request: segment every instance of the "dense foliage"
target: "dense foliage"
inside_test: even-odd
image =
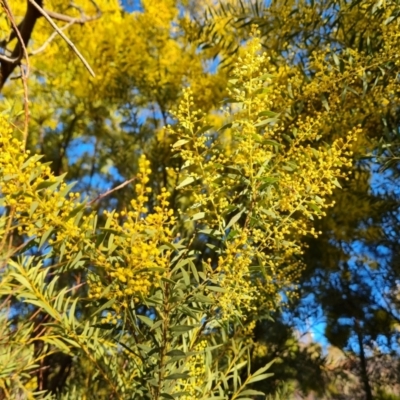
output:
[[[0,130],[0,320],[0,398],[121,399],[247,399],[266,398],[287,399],[314,393],[326,399],[395,399],[398,392],[399,256],[398,128],[399,6],[396,1],[260,1],[228,0],[219,2],[166,0],[130,2],[80,0],[70,4],[57,0],[3,2],[0,23],[2,52],[0,56],[2,88]],[[303,340],[302,332],[315,335]]]

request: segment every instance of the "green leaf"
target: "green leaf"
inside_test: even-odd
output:
[[[143,322],[150,327],[152,327],[154,325],[154,321],[150,318],[146,316],[142,315],[137,315],[138,318]]]
[[[277,215],[273,210],[265,209],[266,208],[261,208],[260,210],[263,214],[267,215],[273,219],[277,219],[278,216]]]
[[[87,206],[85,205],[87,204],[83,203],[77,206],[69,213],[68,218],[70,219],[74,217]]]
[[[293,141],[293,140],[290,136],[286,134],[282,134],[282,136],[288,143],[292,143]]]
[[[139,354],[137,353],[128,346],[122,342],[119,342],[117,341],[118,344],[122,346],[131,353],[140,358]]]
[[[26,288],[29,290],[33,290],[30,288],[32,288],[31,283],[23,276],[19,273],[13,273],[12,276],[18,281]]]
[[[161,279],[162,281],[170,284],[175,285],[176,282],[170,279],[165,277],[161,277]]]
[[[242,392],[240,392],[240,396],[253,395],[265,395],[265,393],[263,392],[251,389],[247,389]]]
[[[276,141],[269,139],[265,139],[267,140],[263,140],[262,143],[266,145],[276,146],[278,147],[282,146],[282,144]]]
[[[154,323],[154,324],[150,330],[153,331],[154,331],[158,328],[163,324],[163,321],[162,320],[158,320],[158,321]]]
[[[187,139],[181,139],[179,140],[172,145],[173,148],[177,148],[180,147],[189,142],[189,140]]]
[[[276,116],[275,118],[269,118],[262,120],[259,122],[253,125],[256,127],[258,127],[265,126],[265,125],[273,123],[277,121],[277,120]]]
[[[275,118],[280,114],[278,114],[274,112],[270,111],[266,110],[268,111],[261,111],[258,115],[258,117],[266,116],[271,118]]]
[[[237,222],[241,217],[245,210],[246,209],[243,209],[233,217],[232,218],[225,228],[227,230]]]
[[[253,383],[259,381],[264,380],[274,375],[273,373],[265,373],[267,374],[256,375],[258,376],[254,376],[247,382],[249,383]]]
[[[21,166],[21,170],[23,170],[30,164],[38,161],[44,157],[44,155],[33,155],[33,156],[27,159]]]
[[[207,289],[215,292],[226,293],[227,291],[226,289],[216,286],[207,286]]]
[[[228,123],[224,125],[217,131],[221,132],[232,127],[233,124],[232,123]]]
[[[78,182],[73,182],[71,183],[64,188],[64,189],[60,191],[59,195],[61,196],[59,197],[65,197],[72,189],[77,183]]]
[[[165,378],[165,379],[170,380],[183,379],[187,379],[189,378],[189,374],[187,373],[175,373],[170,375],[166,377]]]
[[[306,204],[314,211],[319,214],[321,213],[321,209],[315,204],[310,202]]]
[[[196,295],[192,297],[197,301],[201,302],[202,303],[214,303],[214,301],[208,297],[204,295],[200,294],[196,294]]]
[[[259,368],[252,376],[248,383],[251,383],[262,380],[274,375],[273,373],[262,374],[268,370],[275,361],[275,359],[274,359],[268,363],[263,367]]]
[[[69,317],[68,321],[70,325],[74,327],[75,323],[75,312],[78,300],[80,299],[78,298],[76,298],[72,303],[71,307],[69,311]]]
[[[181,270],[184,281],[187,287],[188,286],[190,285],[190,278],[188,273],[187,272],[187,271],[182,268]]]
[[[186,178],[176,187],[176,189],[180,189],[194,182],[196,179],[190,176]]]
[[[53,226],[52,228],[48,229],[42,236],[40,240],[39,247],[40,250],[42,247],[46,242],[49,237],[52,233],[54,229],[53,230]]]
[[[106,309],[110,309],[114,303],[116,299],[114,298],[109,300],[105,303],[91,315],[91,319],[92,318],[97,314]]]
[[[59,182],[57,181],[50,181],[46,180],[46,181],[41,182],[36,186],[36,190],[38,191],[43,189],[52,188],[50,187],[56,188],[58,186]]]
[[[193,274],[194,277],[197,283],[198,282],[200,281],[197,269],[194,263],[190,260],[189,261],[189,265]]]
[[[335,186],[341,189],[342,189],[342,187],[338,181],[337,178],[334,178],[332,182]]]
[[[187,221],[196,221],[204,218],[206,214],[204,213],[206,212],[201,212],[197,213],[191,217],[186,220]]]
[[[32,217],[32,216],[36,210],[39,204],[39,203],[35,201],[36,202],[32,202],[30,206],[29,216]]]
[[[174,332],[187,332],[191,330],[196,327],[193,325],[179,325],[171,327],[171,331]]]
[[[174,400],[175,398],[171,395],[167,393],[163,393],[165,392],[161,393],[160,392],[160,396],[163,398],[170,399]],[[166,379],[168,379],[167,377]]]
[[[339,67],[340,65],[340,61],[338,57],[335,53],[332,54],[334,62],[336,65],[337,66]]]
[[[59,314],[54,310],[52,308],[50,305],[42,301],[38,300],[26,300],[26,302],[36,306],[39,308],[44,309],[44,311],[54,319],[57,320],[61,319],[60,318]]]
[[[185,357],[186,355],[186,353],[178,349],[174,349],[176,350],[172,350],[166,353],[168,354],[165,355],[172,357]]]
[[[262,76],[257,78],[257,79],[261,80],[265,80],[274,79],[274,76],[270,74],[263,74]]]
[[[211,125],[207,125],[199,129],[196,133],[198,135],[200,135],[213,128],[213,126]]]

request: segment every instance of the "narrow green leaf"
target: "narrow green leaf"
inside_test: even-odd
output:
[[[336,177],[335,179],[333,179],[332,183],[337,187],[341,189],[342,189],[342,187],[338,181]]]
[[[265,395],[265,393],[263,392],[251,389],[247,389],[240,393],[240,396],[255,395]]]
[[[204,218],[206,214],[204,213],[206,212],[201,212],[197,213],[191,217],[186,220],[188,221],[196,221]]]
[[[165,379],[169,380],[184,379],[188,379],[189,377],[188,373],[175,373],[166,377]]]
[[[196,133],[198,135],[200,135],[213,128],[213,126],[211,125],[207,125],[199,129]]]
[[[254,125],[256,127],[258,127],[265,126],[265,125],[273,123],[277,121],[277,118],[269,118],[262,120]]]
[[[232,218],[225,228],[227,230],[234,224],[239,220],[243,213],[244,213],[245,209],[243,209],[233,217]]]
[[[193,274],[193,275],[196,280],[196,282],[199,282],[200,281],[197,269],[194,263],[190,260],[189,263],[189,265]]]
[[[152,327],[154,325],[154,321],[150,318],[146,316],[142,315],[137,315],[138,318],[143,322],[150,327]]]
[[[68,321],[70,325],[70,326],[74,327],[75,323],[75,312],[78,300],[80,299],[78,298],[76,298],[72,303],[71,307],[69,311],[69,316]]]
[[[187,332],[196,327],[192,325],[178,325],[176,326],[171,327],[171,331],[174,332]]]
[[[171,395],[167,393],[162,392],[161,394],[160,392],[160,395],[161,397],[166,399],[170,399],[174,400],[175,398]],[[166,379],[168,379],[167,377]]]
[[[187,139],[181,139],[179,140],[172,145],[173,148],[177,148],[180,147],[189,142],[189,140]]]
[[[224,125],[219,129],[219,132],[221,132],[232,127],[233,124],[232,123],[228,123]]]
[[[81,211],[86,208],[86,204],[84,203],[77,205],[70,213],[69,212],[68,219],[70,219],[74,217]]]
[[[200,302],[203,303],[213,303],[214,301],[208,297],[204,295],[200,294],[198,294],[194,296],[194,298],[195,300]]]
[[[258,376],[254,376],[247,382],[249,383],[253,383],[259,381],[264,380],[274,375],[273,373],[265,373],[267,374],[256,375]]]
[[[265,80],[274,79],[274,76],[270,74],[265,74],[260,77],[256,79],[262,80]]]
[[[215,292],[226,293],[227,291],[226,289],[216,286],[207,286],[207,289]]]
[[[44,189],[52,188],[56,188],[58,186],[59,182],[55,181],[50,181],[46,180],[46,181],[41,182],[36,186],[36,190],[38,191]]]
[[[271,111],[265,110],[267,111],[261,111],[258,115],[258,117],[267,116],[267,117],[274,118],[278,116],[279,114],[276,113]]]
[[[32,202],[30,206],[29,216],[32,217],[32,216],[36,210],[39,204],[39,203],[35,201],[36,202]]]
[[[186,355],[186,353],[178,349],[173,350],[169,351],[166,355],[172,357],[185,357]]]
[[[40,240],[39,247],[40,250],[42,247],[46,242],[49,237],[52,233],[54,229],[52,228],[50,228],[43,234]]]
[[[196,180],[192,177],[190,176],[186,178],[176,187],[176,189],[180,189],[194,182]]]

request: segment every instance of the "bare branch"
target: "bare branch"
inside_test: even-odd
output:
[[[10,55],[9,59],[14,59],[16,61],[10,62],[3,59],[1,63],[0,76],[0,89],[2,88],[7,79],[11,74],[19,63],[23,56],[26,56],[27,68],[27,76],[29,73],[29,59],[26,47],[31,35],[37,19],[40,15],[33,7],[28,4],[27,12],[22,22],[18,25],[16,24],[14,16],[7,0],[0,0],[1,4],[5,11],[10,21],[13,28],[9,41],[13,38],[17,37],[18,41]]]
[[[3,6],[18,39],[18,43],[14,49],[11,57],[17,58],[17,61],[12,63],[7,63],[3,62],[1,65],[0,89],[6,80],[22,57],[24,54],[26,61],[26,73],[21,64],[21,73],[24,92],[24,110],[25,114],[24,125],[24,130],[23,134],[24,138],[24,146],[26,147],[28,133],[29,115],[28,90],[27,81],[29,74],[29,58],[26,45],[29,40],[35,22],[37,18],[37,16],[30,30],[29,26],[27,32],[21,32],[15,21],[15,19],[7,0],[1,0]]]
[[[42,46],[37,49],[30,52],[29,55],[36,55],[44,51],[49,44],[59,35],[57,31],[54,31],[49,37],[42,45]],[[68,28],[74,24],[74,21],[71,21],[71,22],[67,24],[61,28],[59,29],[62,31],[66,30]]]
[[[3,61],[10,63],[15,63],[19,61],[19,57],[17,57],[11,58],[5,55],[1,54],[0,55],[0,60]]]
[[[58,27],[54,22],[52,19],[44,9],[33,0],[29,0],[30,5],[31,4],[41,13],[54,29],[64,40],[70,47],[75,53],[87,69],[92,76],[94,77],[95,75],[92,69],[88,63],[82,55],[75,46],[70,39],[68,39],[65,35]],[[4,1],[6,0],[1,0]]]
[[[119,190],[135,180],[136,180],[136,177],[134,177],[124,182],[118,186],[105,192],[106,193],[101,194],[89,202],[88,201],[87,206],[90,206],[97,201],[98,201],[116,191]]]
[[[62,22],[82,24],[96,20],[100,18],[102,14],[100,9],[96,3],[92,1],[92,3],[96,9],[96,15],[93,16],[89,16],[85,15],[85,14],[81,8],[73,3],[71,3],[71,7],[76,9],[80,12],[81,16],[82,17],[78,18],[73,17],[63,14],[48,10],[44,10],[48,15],[50,17],[54,20],[62,21]]]

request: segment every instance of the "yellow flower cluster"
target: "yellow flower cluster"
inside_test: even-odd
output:
[[[88,265],[99,267],[105,271],[105,281],[89,273],[89,298],[100,299],[106,287],[111,286],[107,293],[106,298],[117,298],[116,311],[127,304],[130,299],[137,301],[144,296],[148,295],[151,289],[158,286],[160,278],[169,266],[170,251],[160,248],[164,243],[172,240],[173,212],[169,207],[169,194],[164,188],[157,197],[157,202],[151,213],[146,206],[151,189],[147,186],[151,172],[148,159],[140,157],[136,186],[136,198],[131,201],[131,209],[118,213],[105,211],[108,221],[104,229],[105,239],[98,247],[93,241],[95,226],[94,213],[85,213],[84,205],[78,201],[79,193],[68,193],[68,187],[60,177],[54,177],[48,165],[40,163],[38,156],[29,158],[29,154],[24,152],[24,144],[13,136],[11,128],[4,119],[0,117],[0,190],[2,205],[9,208],[10,212],[2,216],[2,239],[16,231],[22,237],[30,238],[48,244],[54,249],[58,249],[60,265],[71,262],[84,250]],[[116,322],[117,315],[111,315],[106,318],[107,322]]]
[[[350,144],[362,130],[354,128],[343,138],[339,138],[328,145],[319,144],[325,122],[326,113],[322,111],[305,118],[299,117],[288,126],[283,115],[271,110],[282,107],[282,87],[268,72],[269,59],[261,51],[258,33],[255,29],[245,54],[239,58],[234,70],[229,91],[231,105],[223,109],[227,123],[220,129],[232,132],[229,152],[225,152],[226,138],[221,142],[218,135],[201,112],[195,109],[194,99],[189,89],[185,91],[182,102],[175,116],[180,124],[174,132],[178,139],[174,146],[184,161],[182,170],[183,180],[180,186],[195,204],[186,210],[183,206],[180,212],[202,223],[226,236],[225,249],[219,257],[214,280],[224,291],[214,295],[223,318],[229,318],[235,314],[240,315],[252,309],[255,301],[263,299],[264,305],[273,309],[282,292],[296,282],[302,267],[297,256],[302,254],[301,238],[306,235],[318,236],[317,232],[313,226],[313,220],[325,215],[325,209],[333,205],[328,199],[335,187],[341,187],[337,178],[346,178],[345,168],[350,167]],[[258,272],[250,272],[249,266],[259,267]]]
[[[14,137],[10,125],[4,118],[0,118],[0,192],[4,206],[10,209],[9,215],[8,236],[16,230],[19,235],[28,237],[32,239],[39,239],[46,234],[49,244],[54,247],[63,244],[63,252],[67,260],[81,249],[93,228],[94,214],[87,215],[78,225],[77,208],[82,206],[78,200],[80,193],[72,193],[66,198],[69,189],[66,183],[62,182],[62,178],[56,178],[48,165],[40,163],[38,156],[29,157],[29,151],[25,152],[23,142]]]
[[[157,204],[153,207],[153,212],[149,212],[147,205],[151,188],[147,186],[151,172],[150,162],[142,155],[139,160],[139,171],[135,188],[137,197],[131,201],[131,209],[119,213],[104,211],[108,219],[108,228],[112,233],[112,243],[105,247],[97,259],[96,266],[103,268],[106,275],[106,283],[91,279],[89,298],[100,298],[107,284],[111,284],[111,288],[105,296],[110,299],[115,298],[119,300],[116,310],[127,306],[131,299],[137,302],[144,297],[148,296],[152,288],[158,287],[160,279],[169,268],[170,251],[159,249],[164,243],[172,240],[172,232],[171,227],[174,223],[173,211],[169,207],[169,193],[163,188],[157,198]],[[107,322],[117,320],[110,316]]]
[[[199,388],[204,387],[206,370],[205,365],[205,350],[208,344],[206,340],[203,340],[194,347],[194,354],[188,358],[184,365],[188,368],[189,379],[179,379],[175,388],[174,393],[180,392],[184,392],[189,393],[179,397],[180,400],[191,400],[197,397]]]
[[[241,235],[231,242],[227,242],[227,248],[222,256],[218,259],[218,266],[216,270],[218,284],[225,291],[221,293],[210,292],[210,294],[214,299],[222,320],[228,320],[234,316],[239,317],[245,321],[247,312],[252,309],[252,303],[255,296],[255,287],[251,280],[249,268],[253,257],[253,249],[247,245],[248,239],[246,234],[242,231]]]

